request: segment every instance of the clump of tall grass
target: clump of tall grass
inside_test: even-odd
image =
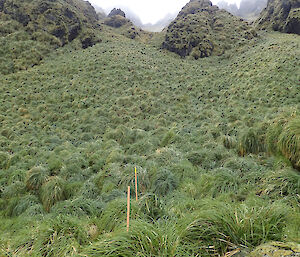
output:
[[[160,147],[165,147],[170,144],[173,143],[176,137],[176,133],[175,133],[174,129],[169,130],[166,134],[165,132],[165,135],[163,137],[160,145],[162,146]]]
[[[223,136],[222,140],[224,147],[226,147],[228,149],[232,149],[236,148],[237,144],[237,141],[235,136],[226,135],[224,136]]]
[[[260,194],[265,195],[271,196],[276,198],[280,198],[288,196],[293,198],[300,194],[300,176],[299,172],[296,171],[290,168],[288,169],[277,170],[269,172],[263,177],[260,192]]]
[[[278,147],[281,152],[284,156],[290,160],[295,167],[300,168],[300,119],[296,118],[287,123],[279,137],[278,142]]]
[[[79,194],[83,197],[87,199],[95,199],[99,197],[100,195],[100,191],[96,185],[91,181],[86,181],[88,182],[84,183],[79,192]]]
[[[64,215],[64,216],[68,215],[77,217],[88,216],[92,217],[95,216],[100,216],[105,206],[105,204],[100,200],[94,200],[80,197],[75,199],[71,200],[62,201],[55,204],[51,209],[51,213],[58,215]]]
[[[39,201],[37,197],[29,194],[19,198],[19,197],[14,198],[10,199],[7,207],[5,212],[7,216],[11,217],[18,216],[25,212],[25,211],[31,207],[36,205],[39,204]]]
[[[44,207],[47,212],[49,212],[52,206],[59,201],[64,200],[65,198],[65,181],[61,178],[57,176],[52,176],[54,177],[49,177],[49,179],[42,185],[41,190],[40,197]]]
[[[141,220],[136,220],[131,223],[129,232],[119,231],[118,234],[113,234],[105,237],[99,241],[93,244],[83,252],[89,256],[109,256],[113,257],[118,256],[122,256],[126,257],[137,256],[186,256],[186,254],[181,247],[179,235],[178,235],[174,221],[162,221],[154,224]]]
[[[32,246],[28,249],[30,254],[34,255],[51,256],[72,256],[77,255],[82,245],[86,245],[89,241],[89,237],[88,232],[86,228],[88,225],[75,218],[68,216],[64,216],[60,215],[54,218],[46,220],[37,226],[36,230],[33,236],[33,241]]]
[[[278,147],[278,143],[280,134],[282,133],[284,124],[286,124],[286,120],[284,119],[280,119],[272,122],[267,130],[266,135],[266,139],[265,139],[268,152],[273,153],[271,154],[277,155],[281,152],[280,151]]]
[[[47,180],[49,176],[49,172],[45,167],[41,166],[36,166],[38,167],[34,167],[27,172],[26,179],[25,181],[27,189],[32,190],[38,191],[41,187]]]
[[[176,163],[170,166],[170,168],[172,171],[179,179],[180,180],[184,178],[188,178],[195,179],[197,178],[200,172],[199,171],[190,161],[186,160],[183,160],[178,163]]]
[[[253,247],[270,240],[282,240],[287,216],[285,206],[279,203],[267,204],[265,202],[262,204],[248,202],[239,205],[220,203],[208,203],[205,210],[195,212],[192,216],[186,218],[181,226],[181,241],[189,250],[191,255],[209,256],[223,254],[232,249],[240,247]]]
[[[256,154],[260,152],[264,151],[265,146],[264,145],[264,141],[260,136],[257,131],[251,128],[243,133],[241,135],[239,139],[238,146],[238,151],[241,156],[245,156],[247,154],[251,153]]]
[[[126,227],[126,220],[127,202],[126,197],[123,198],[118,198],[111,201],[106,205],[97,223],[99,228],[100,233],[101,232],[111,232],[115,230],[115,228],[121,226]],[[144,217],[144,215],[140,210],[140,208],[137,202],[133,200],[131,200],[131,205],[130,214],[131,220],[133,220]]]
[[[25,183],[24,183],[20,181],[17,181],[3,188],[1,195],[2,198],[7,199],[14,197],[22,196],[26,191],[26,187]]]
[[[144,194],[143,196],[139,198],[138,203],[142,213],[143,213],[148,217],[153,220],[156,220],[164,216],[165,211],[163,203],[159,197],[155,194],[151,193],[146,193],[148,194]]]
[[[153,182],[153,189],[155,193],[162,196],[167,194],[173,190],[177,188],[178,184],[178,180],[174,174],[170,171],[167,169],[161,169],[163,170],[159,170],[156,175]]]
[[[199,178],[195,181],[196,191],[196,195],[204,196],[208,196],[215,197],[221,194],[228,193],[234,193],[236,194],[241,186],[242,182],[241,176],[237,176],[237,174],[230,170],[225,168],[220,168],[218,169],[211,171],[213,172],[204,173],[200,174]]]

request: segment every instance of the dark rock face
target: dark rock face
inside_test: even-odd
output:
[[[126,16],[124,12],[120,9],[113,8],[115,9],[111,10],[111,11],[108,15],[108,17],[112,17],[118,15],[123,17],[126,18]]]
[[[228,49],[229,49],[235,45],[242,44],[256,36],[256,34],[247,23],[224,10],[220,10],[217,6],[215,6],[208,0],[192,0],[181,10],[176,19],[172,22],[168,28],[163,46],[166,49],[176,53],[183,57],[190,55],[194,57],[195,59],[207,57],[213,55],[221,55]]]
[[[291,10],[287,19],[286,24],[284,30],[284,32],[288,33],[292,33],[300,35],[300,8],[296,8],[298,9],[293,9]]]
[[[0,0],[0,12],[2,12],[4,8],[4,4],[5,0]]]
[[[256,22],[256,26],[261,29],[266,29],[270,28],[276,31],[280,31],[280,32],[300,34],[300,0],[268,0],[268,4],[266,8],[262,12],[260,16]]]

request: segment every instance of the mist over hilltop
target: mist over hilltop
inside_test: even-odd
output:
[[[224,0],[220,0],[217,4],[220,8],[224,9],[236,16],[238,16],[251,21],[255,20],[259,15],[263,9],[267,6],[267,0],[241,0],[239,7],[236,3],[233,4],[228,2]]]
[[[161,10],[166,3],[166,2],[158,4],[153,3],[153,8],[148,10],[148,6],[139,11],[135,10],[134,7],[125,1],[123,1],[117,4],[116,5],[117,1],[108,5],[104,5],[96,0],[91,1],[95,7],[102,17],[104,12],[106,15],[114,8],[120,8],[126,13],[126,17],[132,21],[134,25],[148,31],[158,32],[161,31],[169,25],[176,17],[179,12],[182,8],[188,1],[177,1],[176,4],[178,5],[175,9],[174,5],[176,3],[170,3],[174,8],[167,11],[166,10],[164,15],[157,19],[157,14],[156,10]],[[251,21],[258,17],[263,8],[265,8],[267,4],[267,0],[243,0],[239,1],[221,0],[216,0],[212,3],[226,10],[235,15]],[[150,19],[145,19],[145,15],[146,11],[149,17],[149,12],[154,15],[150,22],[146,22]]]

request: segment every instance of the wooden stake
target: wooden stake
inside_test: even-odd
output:
[[[128,190],[127,205],[127,233],[129,230],[129,225],[130,211],[130,186],[128,186]]]
[[[136,166],[135,168],[135,187],[136,201],[138,201],[138,194],[137,181],[137,175]]]

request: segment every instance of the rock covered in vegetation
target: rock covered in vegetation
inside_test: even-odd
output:
[[[300,0],[269,0],[266,8],[264,9],[259,18],[256,22],[258,28],[266,29],[269,28],[274,29],[272,30],[288,33],[300,34]]]
[[[115,28],[119,28],[125,25],[129,25],[133,26],[133,25],[129,19],[127,19],[125,13],[120,9],[118,9],[114,8],[108,15],[104,22],[105,25]]]
[[[271,242],[258,247],[252,252],[250,253],[249,257],[278,257],[282,256],[289,257],[295,257],[300,256],[300,246],[299,244],[291,243]]]
[[[0,74],[8,74],[20,70],[25,70],[33,66],[40,64],[41,60],[54,49],[66,45],[74,40],[76,48],[86,48],[92,46],[101,41],[98,35],[99,26],[98,23],[98,17],[94,9],[89,2],[78,0],[49,0],[45,1],[39,0],[34,1],[32,0],[23,1],[19,0],[0,0],[0,43],[1,47],[0,54]]]
[[[248,23],[232,15],[225,10],[221,10],[216,6],[212,4],[209,0],[191,0],[181,11],[176,18],[170,25],[167,31],[165,40],[162,47],[178,54],[183,57],[191,55],[196,59],[206,57],[213,55],[222,55],[226,50],[231,48],[234,45],[241,44],[250,40],[256,36],[255,30],[252,30]]]
[[[117,28],[121,28],[121,34],[131,39],[135,39],[135,38],[140,36],[143,32],[142,30],[135,27],[131,20],[127,19],[125,13],[120,9],[118,9],[114,8],[109,14],[105,20],[104,18],[103,24],[104,24],[110,27]]]
[[[92,30],[96,28],[97,26],[98,17],[94,9],[89,2],[77,0],[31,1],[26,1],[26,4],[22,1],[1,0],[0,9],[2,19],[8,20],[8,19],[16,21],[21,24],[30,35],[38,40],[46,37],[53,43],[59,45],[64,45],[72,41],[77,38],[80,38],[83,48],[96,43],[97,41]],[[87,40],[91,42],[87,44]]]
[[[115,16],[111,16],[106,19],[105,18],[104,24],[111,27],[118,28],[123,26],[131,22],[129,21],[131,20],[129,20],[122,16],[118,15],[113,15]]]

